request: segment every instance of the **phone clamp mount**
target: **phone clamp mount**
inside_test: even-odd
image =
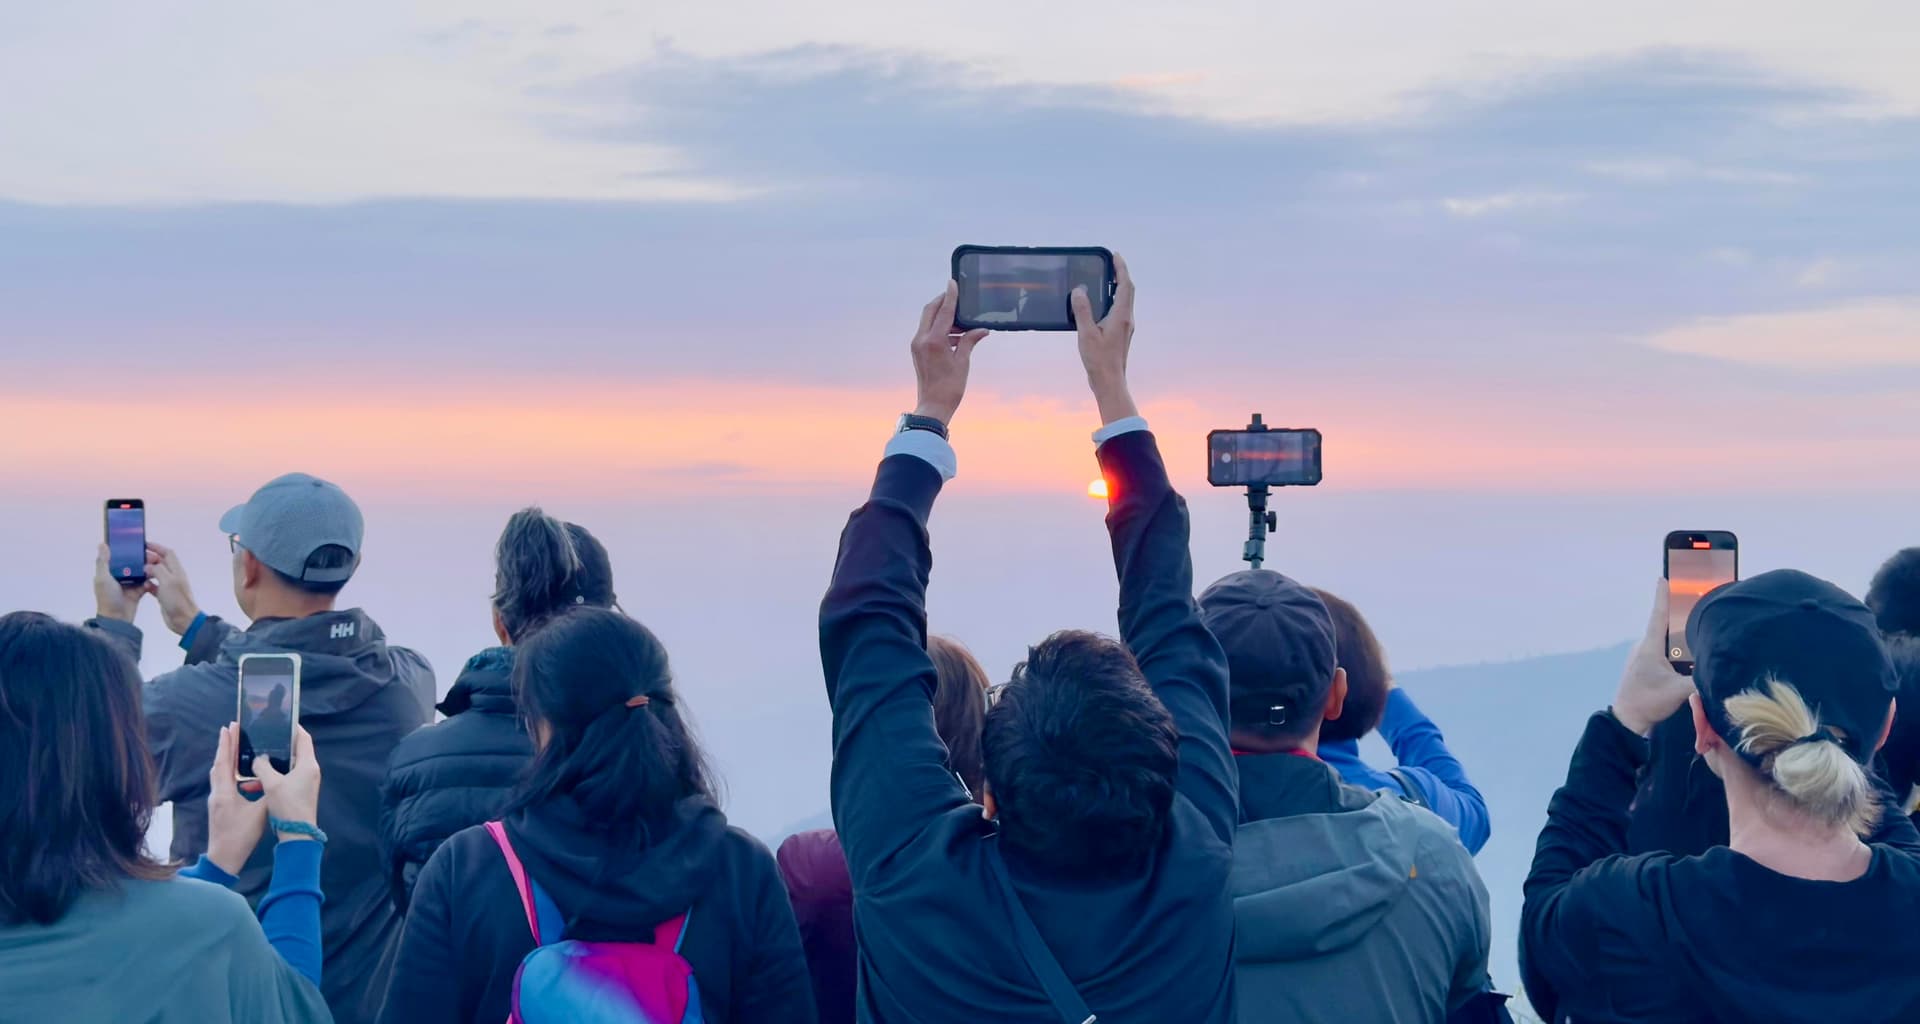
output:
[[[1242,558],[1255,570],[1261,569],[1265,560],[1266,541],[1269,534],[1277,533],[1277,514],[1267,508],[1271,486],[1265,483],[1256,483],[1247,486],[1247,500],[1249,512],[1249,534],[1244,546]],[[1263,421],[1262,414],[1255,412],[1246,431],[1255,433],[1266,432],[1269,428]]]

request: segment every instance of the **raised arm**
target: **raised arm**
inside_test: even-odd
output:
[[[1193,593],[1189,519],[1184,501],[1173,491],[1154,436],[1147,432],[1128,388],[1126,369],[1133,329],[1134,286],[1123,260],[1115,259],[1119,280],[1114,305],[1105,319],[1095,324],[1085,292],[1076,292],[1073,300],[1083,362],[1104,426],[1095,436],[1103,474],[1109,484],[1109,529],[1120,586],[1119,621],[1121,636],[1180,731],[1178,790],[1205,814],[1223,840],[1229,842],[1237,821],[1237,784],[1226,728],[1229,695],[1226,656],[1203,623]]]
[[[985,332],[952,335],[956,292],[952,285],[924,309],[912,348],[921,399],[914,415],[888,445],[867,503],[853,515],[843,533],[832,581],[821,610],[820,639],[825,680],[833,714],[832,811],[856,886],[938,816],[969,802],[963,786],[947,767],[947,752],[936,730],[931,703],[938,678],[926,650],[925,594],[932,563],[926,523],[944,480],[954,474],[955,458],[944,434],[964,394],[971,353]]]
[[[1456,828],[1468,852],[1477,854],[1490,838],[1490,822],[1485,799],[1469,779],[1463,765],[1452,754],[1439,727],[1421,711],[1405,691],[1394,686],[1388,693],[1386,709],[1378,730],[1391,749],[1401,770],[1421,785],[1430,809]]]

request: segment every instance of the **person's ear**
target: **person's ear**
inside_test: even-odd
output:
[[[1713,750],[1726,746],[1707,718],[1703,701],[1699,693],[1696,691],[1689,696],[1689,703],[1696,735],[1695,747],[1696,753],[1703,756]]]
[[[997,803],[992,793],[990,784],[983,782],[980,798],[982,817],[987,820],[997,820],[998,812]]]
[[[1323,719],[1331,721],[1341,717],[1349,690],[1347,674],[1344,668],[1336,668],[1323,712]]]
[[[1875,753],[1880,751],[1888,741],[1892,727],[1897,715],[1897,699],[1891,699],[1886,721],[1874,746]]]
[[[257,587],[266,568],[251,551],[242,549],[241,579],[245,588],[250,589]]]
[[[506,628],[498,608],[492,606],[491,611],[493,628],[501,646],[513,646],[513,641]]]

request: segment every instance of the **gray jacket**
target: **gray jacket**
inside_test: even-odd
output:
[[[213,618],[203,625],[184,666],[147,682],[142,693],[150,746],[159,772],[160,800],[173,802],[172,857],[190,864],[206,847],[208,778],[219,728],[233,721],[237,710],[238,658],[247,653],[298,652],[302,659],[298,721],[312,734],[323,777],[317,823],[330,840],[322,869],[324,990],[337,1018],[345,1024],[371,1019],[368,993],[383,991],[382,954],[397,934],[400,922],[389,900],[379,835],[380,787],[394,746],[430,718],[435,685],[431,666],[415,651],[388,646],[379,627],[358,608],[300,618],[257,621],[244,632]],[[269,833],[241,873],[236,890],[256,904],[270,883],[273,840]],[[138,656],[142,636],[135,626],[113,620],[89,622]]]
[[[1244,1024],[1281,1021],[1338,1024],[1434,1024],[1488,986],[1487,964],[1491,933],[1488,895],[1469,855],[1450,826],[1430,812],[1401,800],[1343,784],[1334,769],[1311,757],[1280,754],[1239,757],[1243,820],[1236,834],[1231,885],[1235,907],[1239,1020]]]
[[[333,1019],[316,988],[275,953],[243,899],[208,882],[177,878],[164,881],[125,881],[116,890],[84,892],[61,919],[50,926],[0,924],[0,1021],[137,1021],[149,1024],[323,1024]]]

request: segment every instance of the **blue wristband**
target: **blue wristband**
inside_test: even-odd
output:
[[[327,842],[327,834],[313,823],[283,820],[270,815],[268,819],[269,828],[276,833],[286,833],[305,836],[323,845]]]
[[[187,629],[183,632],[179,644],[180,649],[190,651],[198,633],[209,617],[204,611],[198,611]]]

